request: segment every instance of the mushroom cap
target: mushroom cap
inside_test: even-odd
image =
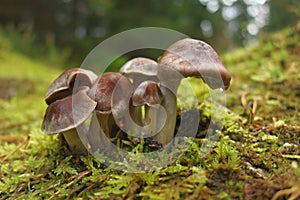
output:
[[[111,113],[112,103],[112,98],[113,92],[123,93],[123,92],[127,93],[127,91],[126,87],[131,84],[128,79],[121,74],[117,72],[107,72],[100,75],[91,88],[88,92],[89,97],[93,99],[93,100],[97,102],[96,111],[98,111],[101,113]],[[117,83],[118,85],[118,91],[115,91],[116,87]],[[124,95],[116,95],[120,97]],[[123,99],[121,99],[117,101],[121,101]]]
[[[166,49],[162,56],[158,57],[158,63],[161,64],[170,66],[175,69],[179,72],[185,77],[201,77],[212,89],[219,88],[223,88],[227,89],[230,85],[231,75],[224,66],[215,50],[211,46],[206,43],[202,41],[189,38],[185,38],[174,43]]]
[[[90,115],[96,107],[96,102],[94,101],[87,95],[88,87],[81,88],[77,93],[68,96],[62,99],[57,100],[49,105],[46,111],[42,125],[42,130],[47,134],[61,133],[62,132],[67,131],[76,127],[83,123]]]
[[[160,89],[155,81],[144,81],[136,88],[132,96],[132,102],[134,106],[141,106],[147,104],[147,105],[151,105],[160,104],[162,95]]]
[[[86,86],[90,87],[96,79],[97,77],[92,71],[84,69],[78,68],[72,68],[65,71],[56,79],[55,79],[49,87],[48,90],[45,95],[45,100],[48,105],[59,99],[61,99],[72,94],[73,91],[72,91],[74,87],[78,88],[81,86]]]
[[[120,72],[125,76],[129,78],[129,80],[133,80],[132,81],[134,88],[138,87],[138,85],[144,81],[149,80],[157,80],[158,70],[157,66],[158,68],[157,62],[153,60],[148,58],[139,57],[128,61],[121,67]]]
[[[139,57],[130,60],[123,65],[120,69],[119,71],[123,74],[139,74],[147,76],[156,76],[157,74],[157,70],[156,65],[157,67],[157,62],[153,60],[148,58]]]

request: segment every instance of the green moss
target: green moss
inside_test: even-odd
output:
[[[220,107],[225,114],[222,129],[216,133],[216,142],[208,143],[213,147],[204,149],[202,145],[210,139],[205,137],[212,114],[212,105],[208,99],[208,88],[199,80],[191,79],[187,80],[195,90],[196,102],[185,95],[186,85],[181,85],[179,106],[187,108],[193,103],[200,111],[200,117],[198,133],[195,139],[184,137],[177,142],[190,144],[184,153],[173,163],[168,166],[146,173],[135,174],[118,171],[106,166],[92,157],[72,157],[59,136],[46,136],[40,129],[46,105],[42,99],[50,82],[60,74],[61,70],[49,64],[34,60],[14,51],[10,41],[0,35],[0,114],[0,199],[61,199],[77,197],[79,199],[215,199],[246,199],[269,198],[275,195],[286,198],[297,195],[300,183],[299,151],[300,139],[299,113],[300,81],[300,60],[299,56],[300,48],[300,23],[296,26],[271,35],[264,35],[257,45],[223,55],[222,60],[232,74],[232,85],[226,94],[227,108]],[[141,145],[133,145],[129,139],[126,143],[129,151],[134,151],[137,155],[131,163],[122,163],[124,168],[139,164],[145,165],[142,152],[148,150]]]

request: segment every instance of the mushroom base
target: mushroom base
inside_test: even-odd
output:
[[[81,140],[76,129],[73,129],[63,132],[64,139],[65,139],[68,145],[71,152],[77,155],[87,155],[88,153],[87,149],[86,149]]]

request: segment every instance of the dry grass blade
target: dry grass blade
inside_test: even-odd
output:
[[[241,96],[241,103],[244,109],[248,108],[247,107],[247,99],[246,98],[248,94],[248,92],[243,92]]]
[[[16,152],[23,146],[29,143],[30,139],[30,137],[27,137],[23,142],[16,146],[16,148],[7,154],[5,157],[0,160],[0,163],[3,163],[5,161],[12,155]]]
[[[85,176],[91,173],[91,171],[89,170],[85,170],[87,171],[84,171],[75,176],[72,177],[74,177],[73,180],[72,180],[62,189],[66,189],[74,184],[78,181],[79,181]],[[52,200],[53,199],[58,195],[60,194],[61,190],[57,190],[59,191],[55,192],[55,194],[48,198],[48,200]]]
[[[253,99],[253,103],[251,111],[253,116],[254,116],[257,109],[257,99]]]

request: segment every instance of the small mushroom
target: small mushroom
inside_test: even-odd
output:
[[[80,68],[72,68],[65,71],[55,80],[52,83],[49,87],[47,93],[46,91],[45,100],[48,105],[59,99],[61,99],[72,94],[74,92],[80,88],[80,86],[86,86],[90,87],[96,79],[97,77],[92,71]],[[72,90],[75,89],[75,91]]]
[[[143,134],[144,137],[148,137],[152,136],[161,130],[164,121],[157,121],[159,113],[160,114],[164,114],[160,105],[160,104],[162,100],[162,95],[159,87],[157,82],[153,81],[144,81],[136,88],[132,96],[132,102],[133,106],[141,108],[144,108],[144,117],[142,120],[144,123],[143,132],[142,130]]]
[[[92,71],[79,68],[72,68],[65,71],[56,79],[52,83],[49,87],[45,95],[45,100],[48,105],[42,126],[42,130],[47,134],[62,133],[69,146],[71,151],[76,154],[86,154],[86,150],[80,139],[78,132],[87,133],[87,129],[84,122],[92,112],[96,105],[94,101],[87,96],[87,92],[97,77]]]
[[[78,134],[81,132],[87,134],[87,130],[84,123],[92,113],[96,106],[96,102],[90,98],[87,94],[89,88],[85,86],[76,93],[55,101],[49,105],[46,111],[42,125],[42,130],[47,134],[57,134],[59,133],[63,135],[69,146],[71,151],[76,154],[83,155],[87,153],[87,151]],[[81,129],[78,132],[77,129]]]
[[[165,146],[170,140],[175,128],[177,104],[176,95],[178,87],[183,77],[197,77],[202,78],[212,89],[221,88],[228,89],[230,83],[231,77],[229,73],[223,65],[218,55],[211,46],[202,41],[188,38],[176,42],[166,49],[162,56],[158,57],[158,76],[160,80],[165,80],[161,82],[161,90],[163,97],[162,105],[167,110],[168,116],[166,124],[160,133],[156,135],[154,139]],[[182,76],[175,73],[179,72]]]
[[[126,80],[122,79],[122,75],[120,73],[114,72],[106,72],[99,76],[89,91],[88,94],[91,98],[97,102],[97,105],[95,110],[100,126],[107,137],[112,137],[115,135],[114,134],[111,130],[115,123],[112,113],[112,95],[115,89],[115,87],[118,82],[118,81],[122,81],[122,86],[126,85],[126,84],[127,78]],[[127,84],[130,84],[129,81]],[[122,88],[125,90],[127,89]]]
[[[158,84],[154,81],[149,81],[149,80],[141,83],[135,90],[132,97],[134,107],[135,106],[136,106],[149,105],[147,106],[158,104],[161,102],[161,95],[160,90]]]
[[[178,87],[173,84],[174,83],[173,79],[176,78],[176,84],[179,84],[177,76],[180,75],[176,70],[172,70],[167,66],[161,67],[154,61],[150,59],[146,58],[136,58],[127,62],[120,70],[125,76],[132,80],[134,87],[135,92],[136,90],[136,95],[143,92],[149,82],[144,82],[150,80],[156,82],[157,88],[160,83],[159,90],[162,95],[161,102],[161,106],[153,113],[151,117],[149,116],[150,114],[149,110],[145,114],[145,119],[147,120],[152,119],[156,121],[152,124],[156,124],[157,128],[155,133],[160,130],[154,137],[157,142],[163,145],[165,145],[169,143],[173,137],[175,126],[176,117],[177,113],[176,100],[176,91],[169,89]],[[131,129],[136,129],[140,131],[147,131],[147,128],[142,128],[130,124]],[[143,117],[140,115],[135,115],[134,117],[135,119],[140,119]],[[136,106],[136,109],[141,109],[141,106]],[[144,132],[143,134],[146,135],[152,134]],[[152,107],[152,111],[154,111]]]
[[[144,81],[153,80],[157,80],[157,63],[153,60],[147,58],[139,57],[128,61],[121,67],[120,72],[132,82],[133,87],[133,91]],[[140,131],[142,129],[143,123],[141,112],[141,106],[133,106],[132,108],[131,102],[129,106],[130,108],[130,115],[132,116],[132,120],[127,118],[126,127],[127,127],[127,131],[136,132]]]
[[[129,99],[132,93],[131,84],[127,78],[120,73],[114,72],[106,72],[99,76],[87,94],[98,103],[93,114],[89,130],[88,139],[91,146],[91,150],[94,152],[98,150],[103,150],[107,145],[105,141],[116,136],[122,132],[119,127],[124,125],[123,122],[124,118],[120,115],[125,112],[126,109],[128,109]],[[113,115],[113,109],[118,114]],[[115,95],[113,100],[113,94]]]

